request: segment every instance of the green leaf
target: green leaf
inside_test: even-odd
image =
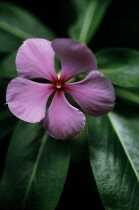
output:
[[[21,39],[14,35],[5,31],[6,30],[1,30],[1,25],[0,27],[0,52],[9,52],[14,50],[18,48],[22,43],[23,42],[22,39]]]
[[[75,23],[73,24],[72,25],[69,30],[69,34],[71,38],[77,39],[82,42],[84,43],[88,43],[94,35],[100,24],[109,5],[111,1],[112,0],[81,0],[83,1],[78,0],[74,0],[73,3],[73,5],[76,11],[77,16],[76,19]]]
[[[139,89],[137,88],[136,90],[134,87],[134,90],[130,89],[132,90],[125,88],[127,89],[123,88],[119,88],[119,87],[115,89],[115,92],[117,96],[121,98],[135,103],[139,105]]]
[[[106,75],[111,81],[114,84],[123,87],[139,87],[139,52],[133,49],[123,48],[109,48],[101,50],[100,51],[96,53],[96,59],[97,57],[99,71],[100,71]]]
[[[139,158],[138,154],[139,148],[139,142],[137,138],[137,137],[139,134],[139,129],[138,131],[139,125],[139,120],[138,115],[134,116],[133,117],[133,113],[130,117],[130,115],[126,116],[119,115],[115,113],[110,113],[109,116],[109,118],[114,129],[118,137],[131,164],[139,180]]]
[[[23,9],[20,8],[7,2],[0,2],[0,51],[11,51],[18,48],[22,43],[22,40],[35,37],[40,38],[45,38],[49,40],[51,40],[55,37],[49,28],[44,26],[37,18],[28,12]]]
[[[63,189],[68,169],[70,157],[70,148],[69,141],[56,140],[49,136],[47,136],[46,132],[42,127],[41,123],[31,124],[23,122],[20,122],[17,126],[11,139],[10,145],[8,150],[5,168],[0,188],[0,205],[2,209],[20,209],[18,210],[25,209],[44,210],[48,209],[51,210],[55,209]]]
[[[5,57],[0,63],[0,77],[2,77],[13,78],[18,76],[17,73],[15,63],[16,53],[18,52],[15,52]]]
[[[138,131],[139,123],[139,119],[133,117],[129,119],[114,113],[109,115],[110,122],[107,117],[95,118],[88,116],[89,137],[88,140],[91,166],[92,168],[97,185],[105,210],[137,210],[139,206],[139,154],[138,156],[139,150]],[[111,126],[110,120],[113,124]]]

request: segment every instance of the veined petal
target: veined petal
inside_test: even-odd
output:
[[[106,114],[113,109],[115,98],[114,89],[112,85],[108,79],[101,73],[97,71],[93,71],[83,80],[79,82],[71,83],[65,83],[64,86],[64,90],[71,95],[71,96],[80,106],[85,112],[96,117],[98,117],[102,116]]]
[[[64,94],[63,91],[56,91],[56,92],[46,115],[44,122],[44,126],[50,135],[58,139],[62,139],[64,140],[73,138],[80,134],[83,129],[85,125],[85,117],[83,113],[68,103],[67,99],[66,99]]]
[[[47,40],[38,38],[34,38],[32,39],[28,39],[23,43],[19,49],[16,57],[16,61],[17,71],[20,77],[28,78],[29,79],[40,78],[44,78],[53,82],[57,77],[54,65],[54,58],[55,54],[51,46],[51,42]]]
[[[46,104],[49,97],[52,93],[54,89],[52,84],[46,84],[38,83],[28,80],[24,78],[17,77],[10,82],[7,88],[6,98],[10,111],[18,118],[27,122],[31,122],[33,123],[41,121],[45,116],[46,110]]]
[[[69,39],[59,38],[61,39],[56,39],[53,41],[52,42],[52,47],[54,51],[60,60],[62,65],[61,76],[61,80],[66,81],[79,74],[85,72],[90,72],[97,69],[96,60],[94,55],[88,47],[75,40]]]

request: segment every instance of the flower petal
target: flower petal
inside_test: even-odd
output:
[[[53,41],[52,42],[52,47],[54,51],[60,60],[62,65],[61,75],[60,79],[61,78],[64,82],[81,73],[85,72],[89,72],[97,69],[96,61],[95,57],[89,48],[86,46],[77,41],[71,39],[67,39],[59,38],[61,39],[56,39]]]
[[[19,76],[30,79],[39,78],[44,78],[53,82],[55,77],[56,80],[57,78],[57,77],[54,65],[54,58],[55,54],[51,46],[51,42],[44,39],[34,38],[32,39],[28,39],[23,43],[19,49],[16,57],[16,61],[17,71],[19,75]]]
[[[10,82],[7,88],[6,98],[10,111],[17,117],[22,120],[33,123],[41,121],[45,116],[46,109],[46,105],[48,98],[54,90],[52,84],[46,84],[38,83],[22,78],[17,77]]]
[[[44,126],[50,135],[58,139],[62,139],[64,140],[73,138],[80,134],[83,129],[85,125],[85,118],[84,114],[74,107],[68,103],[63,92],[64,91],[56,91],[54,97],[46,115],[44,122]]]
[[[97,71],[93,71],[83,80],[79,82],[71,83],[65,83],[64,86],[64,90],[71,95],[71,96],[80,106],[85,112],[96,117],[98,117],[102,116],[106,114],[113,109],[115,98],[114,89],[112,85],[108,79],[101,73]]]

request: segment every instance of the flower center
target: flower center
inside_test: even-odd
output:
[[[56,83],[55,86],[56,87],[54,88],[61,89],[62,86],[61,83]]]

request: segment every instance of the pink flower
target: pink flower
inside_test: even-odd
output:
[[[80,134],[85,125],[85,115],[80,111],[69,103],[66,98],[64,92],[67,92],[77,103],[81,107],[83,111],[93,116],[98,117],[105,115],[113,108],[115,97],[113,87],[107,78],[100,72],[96,71],[97,67],[95,58],[92,52],[84,45],[75,40],[67,39],[55,39],[52,43],[48,40],[35,38],[37,39],[29,39],[25,41],[18,51],[16,59],[17,73],[18,71],[19,76],[10,82],[7,89],[6,99],[10,110],[15,116],[27,122],[34,123],[44,120],[44,126],[50,135],[59,139],[70,139]],[[67,83],[67,81],[79,74],[84,73],[85,72],[90,72],[86,78],[81,81],[72,83]],[[54,60],[56,54],[61,62],[61,73],[60,78],[56,75]],[[43,78],[49,81],[49,83],[37,83],[28,79]],[[52,101],[47,111],[46,110],[46,105],[49,98],[52,93],[54,93]]]

